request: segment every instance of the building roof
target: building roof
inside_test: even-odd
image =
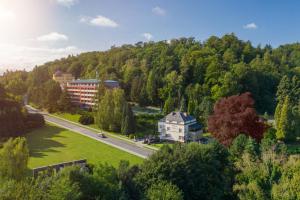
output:
[[[78,80],[74,80],[69,83],[73,84],[99,84],[100,82],[100,80],[94,79],[76,79]],[[104,82],[107,87],[117,87],[119,86],[119,82],[114,80],[105,80]]]
[[[170,113],[162,119],[159,121],[167,121],[181,123],[183,122],[184,123],[188,121],[194,120],[196,119],[192,116],[187,114],[188,113],[178,112],[172,112]]]
[[[202,125],[198,123],[194,123],[196,124],[191,124],[193,125],[189,126],[189,130],[192,131],[197,131],[202,129]]]
[[[78,80],[74,80],[69,83],[95,83],[96,84],[100,82],[99,80],[95,79],[76,79]]]
[[[59,70],[58,70],[53,74],[56,76],[62,76],[63,73]]]

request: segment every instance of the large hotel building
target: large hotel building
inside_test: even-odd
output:
[[[71,81],[67,83],[67,90],[70,97],[72,103],[78,105],[82,107],[90,107],[94,106],[97,100],[96,98],[97,96],[98,88],[100,81],[96,79],[90,79],[82,80],[78,79],[78,80]],[[105,87],[111,89],[119,87],[119,83],[117,81],[109,80],[105,80],[104,83]]]
[[[53,76],[53,80],[59,82],[62,88],[62,89],[67,91],[70,97],[72,103],[81,107],[85,108],[89,108],[95,105],[97,98],[98,87],[100,82],[100,80],[94,79],[79,79],[75,80],[75,78],[71,75],[73,74],[65,73],[60,72],[62,71],[57,71]],[[118,81],[110,80],[105,80],[104,82],[104,86],[109,89],[117,88],[120,86],[119,85]]]

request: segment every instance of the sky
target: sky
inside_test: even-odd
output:
[[[300,40],[300,1],[295,0],[186,0],[65,0],[0,0],[0,74],[7,70],[24,69],[31,70],[34,66],[70,55],[76,55],[82,52],[108,50],[112,45],[132,44],[142,41],[157,41],[183,37],[193,37],[202,42],[212,35],[221,36],[227,33],[235,33],[241,40],[250,40],[254,45],[263,44],[269,44],[276,47],[282,44],[297,42]]]

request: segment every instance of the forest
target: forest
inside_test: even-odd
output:
[[[214,103],[221,98],[250,91],[254,97],[256,110],[261,114],[273,115],[277,104],[276,95],[278,85],[284,76],[300,78],[300,43],[283,45],[273,49],[270,45],[254,47],[250,41],[242,41],[233,34],[227,34],[220,38],[213,36],[202,42],[197,41],[193,38],[181,38],[168,41],[150,42],[146,43],[140,42],[133,45],[125,45],[118,47],[111,47],[109,51],[83,53],[77,56],[71,56],[35,67],[31,72],[7,72],[0,78],[0,82],[12,93],[19,95],[24,94],[27,90],[32,98],[40,100],[44,99],[45,86],[57,69],[71,73],[78,78],[95,78],[97,71],[101,79],[111,79],[118,80],[125,91],[126,99],[133,102],[138,102],[141,106],[150,105],[161,107],[166,114],[175,109],[187,111],[205,124],[207,116],[211,113]]]

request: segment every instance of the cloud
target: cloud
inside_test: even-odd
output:
[[[94,18],[90,17],[82,17],[80,18],[80,22],[89,24],[90,25],[95,26],[106,27],[115,28],[119,26],[119,24],[114,21],[113,20],[103,16],[99,15]]]
[[[153,8],[152,11],[153,13],[160,16],[164,16],[166,13],[166,11],[162,8],[158,6],[157,6]]]
[[[4,71],[7,69],[15,70],[16,69],[22,69],[26,68],[28,70],[32,69],[36,65],[40,65],[46,62],[56,60],[54,59],[59,59],[63,57],[67,57],[69,55],[74,55],[78,54],[83,51],[75,46],[68,46],[61,48],[38,47],[32,46],[26,46],[11,44],[0,44],[0,71]]]
[[[149,33],[143,33],[142,35],[147,41],[151,41],[149,40],[153,39],[153,35]]]
[[[63,41],[67,41],[68,39],[68,37],[66,35],[55,32],[51,32],[51,33],[37,37],[37,40],[43,42],[48,42]]]
[[[245,25],[242,27],[245,29],[256,29],[259,27],[254,23],[250,23]]]
[[[63,6],[70,7],[77,3],[79,1],[77,0],[56,0],[57,3]]]

